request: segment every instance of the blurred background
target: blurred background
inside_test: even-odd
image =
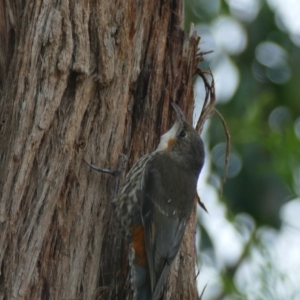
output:
[[[206,145],[206,163],[199,180],[198,193],[208,209],[208,214],[198,208],[199,222],[197,238],[199,275],[198,284],[200,293],[207,284],[203,299],[276,299],[280,300],[300,299],[300,0],[186,0],[185,6],[186,20],[185,28],[188,32],[192,22],[201,39],[200,44],[201,51],[214,51],[205,56],[205,61],[200,64],[203,69],[210,68],[214,76],[216,89],[217,107],[225,119],[231,136],[231,145],[230,160],[227,179],[222,191],[222,180],[224,173],[226,137],[221,121],[216,115],[208,121],[202,134]],[[200,79],[196,79],[195,86],[196,103],[194,120],[197,120],[204,97],[204,88]]]

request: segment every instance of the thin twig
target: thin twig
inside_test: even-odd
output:
[[[207,284],[206,284],[203,289],[199,298],[199,300],[202,300],[202,298],[204,294],[205,290],[207,286]]]
[[[204,204],[201,200],[199,195],[197,193],[196,195],[197,201],[201,208],[208,214],[209,214],[207,209]]]
[[[226,146],[225,163],[224,175],[222,181],[221,195],[223,192],[223,188],[225,184],[227,176],[229,164],[229,156],[230,152],[231,138],[230,133],[226,124],[226,122],[224,118],[220,112],[215,108],[215,111],[221,120],[225,131],[226,137]]]
[[[228,170],[229,165],[230,143],[231,137],[225,120],[222,115],[215,107],[216,98],[215,95],[215,88],[214,79],[211,70],[205,71],[197,67],[196,74],[200,76],[203,81],[206,93],[202,109],[200,116],[196,125],[196,129],[199,133],[202,131],[206,120],[210,117],[215,113],[220,117],[223,126],[226,134],[226,144],[225,165],[224,176],[222,181],[221,194],[223,193],[223,188],[226,181]],[[204,53],[200,53],[198,58],[200,62],[203,58],[203,55],[212,52],[210,51]],[[208,82],[207,75],[211,77],[211,82]]]
[[[205,122],[207,118],[211,117],[214,112],[215,98],[215,94],[214,79],[212,74],[210,70],[208,71],[203,71],[202,69],[198,68],[196,72],[196,74],[200,76],[202,78],[204,85],[206,93],[201,113],[198,121],[196,127],[197,132],[201,132],[203,128]],[[211,83],[207,80],[206,75],[209,75],[211,78]]]

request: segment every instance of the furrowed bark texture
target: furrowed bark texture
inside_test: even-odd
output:
[[[183,11],[182,1],[122,0],[113,1],[95,0],[34,1],[0,0],[0,138],[0,299],[132,299],[127,256],[128,248],[123,240],[111,207],[112,191],[115,181],[107,175],[94,172],[86,165],[83,158],[99,166],[112,169],[117,167],[119,154],[124,153],[129,157],[126,170],[141,156],[154,150],[158,143],[160,135],[169,128],[172,118],[170,102],[177,102],[191,122],[193,107],[193,94],[192,79],[196,66],[197,36],[185,36],[182,25]],[[193,216],[164,293],[164,299],[196,299],[194,238],[195,220]]]

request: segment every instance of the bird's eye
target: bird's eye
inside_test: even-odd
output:
[[[179,137],[183,137],[182,138],[186,136],[186,131],[182,130],[179,135]]]

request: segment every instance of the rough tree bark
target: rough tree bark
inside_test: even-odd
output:
[[[115,1],[93,0],[69,0],[59,1],[43,0],[13,1],[0,0],[0,138],[0,299],[131,299],[127,253],[128,249],[122,238],[110,204],[114,179],[107,175],[94,172],[83,162],[84,158],[96,165],[108,168],[116,168],[120,152],[129,156],[127,171],[141,155],[154,150],[161,134],[169,128],[172,117],[170,102],[177,102],[191,122],[193,107],[193,94],[192,79],[197,65],[196,56],[198,39],[195,35],[187,36],[183,30],[183,0],[119,0]],[[197,299],[195,280],[195,252],[194,248],[195,216],[193,214],[181,250],[174,264],[164,295],[164,299]]]

